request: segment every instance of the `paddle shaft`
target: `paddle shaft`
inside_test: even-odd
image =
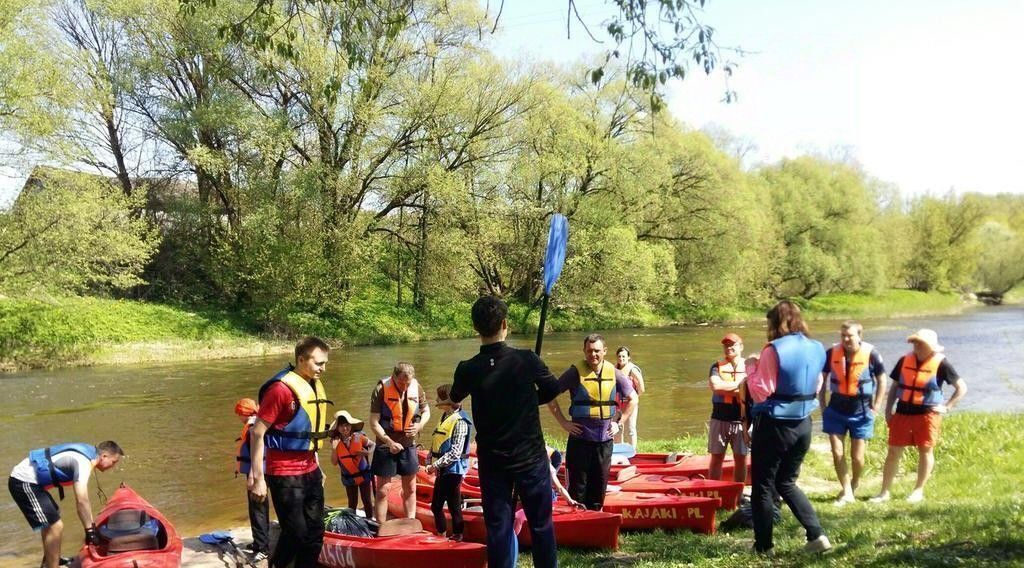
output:
[[[536,339],[535,353],[539,356],[541,355],[541,351],[547,315],[549,301],[550,295],[546,293],[543,297],[537,340]]]

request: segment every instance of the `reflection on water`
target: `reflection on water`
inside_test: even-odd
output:
[[[117,440],[129,454],[115,470],[95,476],[109,495],[121,480],[129,484],[160,509],[187,535],[246,524],[244,478],[233,478],[233,450],[241,425],[232,412],[235,399],[245,396],[254,397],[259,386],[287,361],[284,356],[272,358],[31,372],[0,377],[0,466],[9,470],[34,447],[66,441]],[[905,336],[922,326],[936,329],[952,363],[971,386],[962,408],[1017,411],[1024,409],[1024,352],[1019,342],[1024,335],[1024,309],[1015,307],[977,309],[960,316],[865,321],[866,339],[879,347],[888,368],[906,351]],[[627,344],[645,373],[649,393],[640,400],[639,437],[672,437],[685,433],[703,433],[710,409],[706,380],[709,366],[721,354],[718,342],[725,329],[699,326],[646,330],[615,330],[606,332],[610,351]],[[361,420],[368,417],[369,394],[378,379],[388,374],[396,360],[410,361],[432,399],[435,386],[449,380],[457,362],[474,354],[478,348],[476,340],[453,340],[394,346],[360,347],[333,351],[325,378],[329,397]],[[38,536],[31,531],[9,497],[0,498],[0,534],[4,534],[0,563],[11,555],[38,554]],[[546,335],[544,359],[557,375],[581,356],[583,332]],[[64,552],[72,555],[80,544],[81,531],[71,494],[61,507],[67,527]],[[743,336],[749,352],[764,343],[764,326],[748,325],[730,328]],[[828,344],[838,340],[838,322],[812,322],[812,334]],[[328,502],[345,503],[336,471],[328,471]],[[556,433],[558,425],[542,410],[545,429]],[[514,338],[511,343],[532,347],[532,338]]]

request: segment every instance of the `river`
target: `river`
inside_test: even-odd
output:
[[[92,442],[114,439],[128,454],[113,471],[94,475],[108,495],[124,481],[163,511],[186,536],[247,524],[243,478],[233,478],[233,451],[241,425],[233,413],[234,401],[243,396],[254,397],[259,385],[283,366],[287,357],[36,371],[0,376],[0,467],[11,468],[33,448],[68,441]],[[865,339],[878,347],[889,368],[907,349],[905,337],[921,326],[936,329],[950,360],[971,387],[959,410],[1024,411],[1024,307],[975,308],[956,316],[865,320]],[[640,401],[639,438],[670,438],[685,433],[702,434],[711,408],[706,383],[708,367],[720,354],[719,338],[728,330],[742,334],[749,351],[765,342],[763,324],[728,328],[705,326],[605,331],[610,357],[617,346],[627,344],[645,373],[649,393]],[[456,363],[478,352],[476,340],[447,340],[392,346],[355,347],[332,351],[324,382],[336,407],[366,420],[372,387],[399,360],[411,361],[431,398],[435,386],[450,379]],[[20,558],[41,556],[38,535],[31,530],[7,494],[0,499],[0,565],[25,564]],[[544,359],[557,374],[582,356],[582,332],[549,334],[545,338]],[[74,555],[82,540],[82,530],[74,510],[73,493],[61,505],[66,525],[63,554]],[[814,321],[811,334],[827,344],[838,341],[838,321]],[[334,471],[329,471],[327,503],[344,503],[344,493]],[[511,344],[532,348],[533,338],[512,337]],[[543,408],[544,427],[552,432],[558,427]],[[93,480],[93,510],[98,513],[100,505]]]

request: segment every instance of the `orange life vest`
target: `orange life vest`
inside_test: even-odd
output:
[[[851,397],[863,394],[863,385],[872,380],[868,371],[870,360],[870,355],[874,347],[867,343],[862,343],[860,348],[851,360],[847,362],[844,348],[840,345],[834,345],[831,350],[830,365],[831,374],[830,383],[834,393]],[[846,371],[849,364],[849,372]]]
[[[368,439],[361,433],[357,432],[352,434],[350,444],[346,444],[344,440],[340,440],[335,450],[339,466],[341,469],[343,478],[351,481],[356,485],[362,484],[366,479],[366,474],[369,470],[369,466],[365,457],[359,453],[365,449]]]
[[[928,360],[919,363],[915,355],[911,353],[903,357],[897,386],[898,399],[905,403],[918,406],[933,406],[942,403],[942,396],[937,377],[938,369],[945,356],[940,353],[934,353]]]
[[[727,361],[719,361],[717,364],[720,378],[726,382],[735,383],[743,380],[746,376],[745,367],[742,360],[738,359],[734,364]],[[735,404],[739,404],[739,399],[736,394],[731,394],[721,395],[715,392],[712,399],[714,403]]]
[[[385,431],[398,432],[404,432],[416,422],[420,415],[419,410],[420,404],[419,395],[420,389],[416,379],[411,379],[405,390],[401,391],[396,387],[393,378],[389,377],[382,380],[382,403],[380,424]]]

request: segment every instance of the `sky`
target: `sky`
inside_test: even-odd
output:
[[[747,50],[728,86],[738,93],[738,103],[721,103],[726,86],[720,73],[709,77],[696,70],[683,81],[672,81],[666,90],[670,112],[694,128],[720,127],[756,145],[755,162],[772,163],[784,157],[812,153],[852,155],[874,177],[896,185],[906,195],[968,191],[1024,193],[1019,165],[1024,122],[1024,83],[1017,59],[1024,51],[1024,0],[864,0],[856,2],[833,0],[707,0],[701,20],[715,28],[719,45]],[[566,40],[566,0],[506,0],[492,48],[501,55],[569,63],[603,52],[606,47],[591,40],[575,21]],[[615,11],[609,0],[578,0],[579,11],[600,40],[601,22]],[[490,0],[493,13],[500,0]]]
[[[737,103],[721,103],[726,86],[720,73],[709,77],[696,70],[683,81],[671,81],[666,90],[669,111],[694,128],[718,127],[756,146],[749,163],[773,163],[784,157],[814,152],[851,155],[874,177],[897,186],[904,195],[969,191],[1024,193],[1024,182],[1019,173],[1021,138],[1024,134],[1024,82],[1017,59],[1024,51],[1024,0],[774,0],[708,0],[701,19],[715,28],[721,46],[747,50],[729,86],[739,94]],[[566,37],[568,0],[505,0],[496,35],[486,40],[499,56],[567,64],[602,55],[609,44],[600,25],[615,12],[612,0],[576,0],[579,12],[603,45],[589,38],[581,25],[572,20],[570,39]],[[0,203],[9,202],[23,181],[20,173],[0,166]],[[494,14],[502,0],[481,0]]]

